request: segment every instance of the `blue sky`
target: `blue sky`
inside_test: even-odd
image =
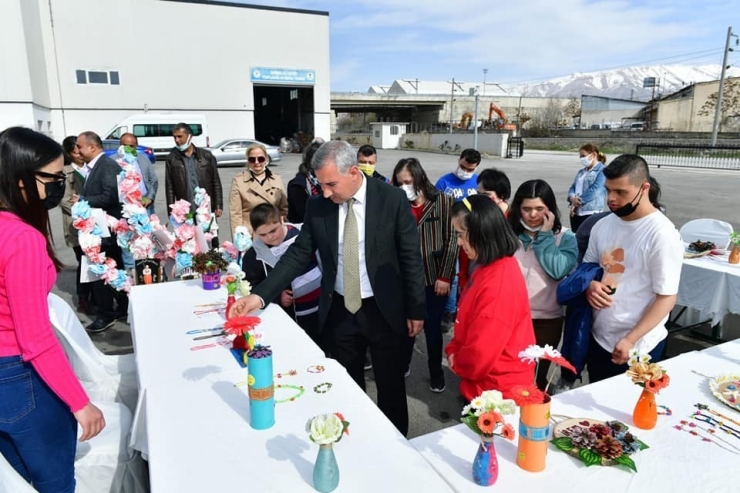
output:
[[[239,0],[244,3],[330,11],[332,91],[366,91],[371,84],[389,84],[395,79],[447,80],[453,77],[466,82],[482,81],[484,68],[488,69],[487,82],[535,82],[576,72],[595,71],[626,66],[677,63],[692,65],[720,64],[727,27],[734,22],[736,32],[740,32],[740,11],[736,0],[518,0],[507,2],[488,0]],[[740,47],[730,59],[740,67]]]

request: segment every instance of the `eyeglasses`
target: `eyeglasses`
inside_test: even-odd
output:
[[[251,164],[259,163],[261,164],[265,162],[266,160],[267,159],[263,156],[258,156],[260,157],[248,157],[248,162]]]
[[[40,171],[36,171],[35,174],[40,177],[45,178],[53,182],[60,182],[66,180],[68,175],[66,173],[62,172],[55,174],[48,173]]]

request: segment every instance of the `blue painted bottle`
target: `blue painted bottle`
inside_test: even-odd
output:
[[[483,486],[491,486],[497,481],[499,469],[498,462],[493,440],[493,437],[481,437],[482,439],[472,465],[472,470],[474,482],[478,485]]]
[[[318,454],[313,471],[313,484],[315,489],[322,493],[329,493],[337,488],[339,481],[339,470],[333,450],[333,445],[320,445]]]

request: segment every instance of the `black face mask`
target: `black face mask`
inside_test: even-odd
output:
[[[640,203],[643,194],[643,190],[641,189],[632,201],[617,209],[612,211],[615,215],[621,218],[626,217],[630,215],[635,212]],[[631,203],[639,196],[639,198],[636,204]]]
[[[46,209],[49,210],[53,209],[59,205],[64,196],[66,185],[66,180],[58,180],[60,181],[45,182],[44,184],[46,197],[43,199],[43,203]]]

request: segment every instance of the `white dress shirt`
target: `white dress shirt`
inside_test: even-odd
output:
[[[363,299],[372,297],[374,296],[367,271],[365,249],[366,241],[366,223],[365,225],[366,214],[367,178],[362,174],[363,181],[361,186],[354,196],[355,202],[352,209],[356,217],[358,228],[359,246],[359,263],[361,290],[361,296]],[[339,205],[338,222],[338,247],[337,270],[335,285],[335,291],[344,297],[343,274],[343,262],[344,232],[345,221],[347,216],[348,206],[347,202]]]
[[[84,167],[86,171],[86,175],[90,175],[89,174],[92,170],[97,162],[100,158],[102,156],[105,154],[102,150],[98,155],[93,158],[90,162],[85,164]]]

